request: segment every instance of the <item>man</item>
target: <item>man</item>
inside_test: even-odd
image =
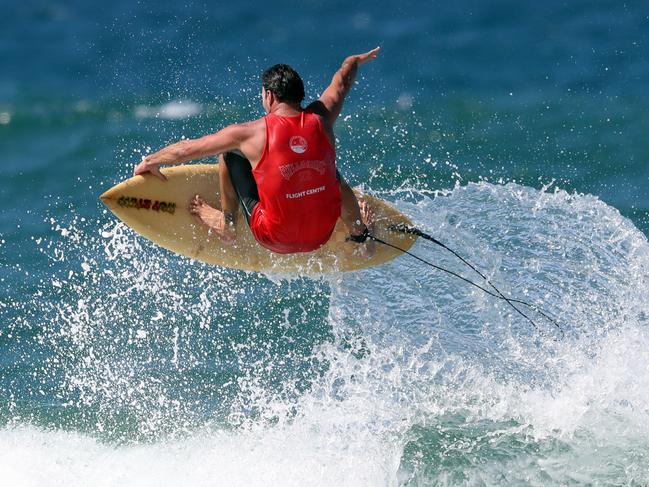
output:
[[[166,179],[159,169],[160,165],[177,164],[219,154],[219,177],[221,189],[221,209],[211,208],[198,194],[190,203],[190,212],[228,245],[236,239],[234,224],[240,203],[255,239],[263,246],[277,253],[311,252],[328,241],[339,216],[343,219],[352,240],[361,244],[361,254],[371,256],[374,251],[373,242],[367,239],[368,227],[372,225],[373,215],[367,204],[359,204],[352,190],[336,170],[333,126],[342,109],[343,103],[353,84],[359,66],[375,58],[380,47],[368,52],[346,58],[321,97],[304,109],[300,106],[304,96],[303,82],[296,71],[286,65],[275,65],[265,71],[262,77],[262,103],[267,115],[255,121],[231,125],[213,134],[192,140],[182,140],[146,157],[134,169],[135,175],[149,172],[162,179]]]

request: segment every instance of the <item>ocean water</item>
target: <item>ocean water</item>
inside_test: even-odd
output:
[[[644,2],[584,1],[335,2],[199,3],[113,1],[106,3],[35,1],[1,3],[0,30],[0,447],[0,484],[10,486],[206,486],[649,485],[649,144],[646,115],[649,111],[648,14]],[[366,271],[318,278],[253,274],[207,266],[161,250],[117,222],[98,200],[98,194],[129,175],[140,156],[178,139],[210,133],[228,124],[262,116],[258,75],[270,64],[286,61],[302,73],[309,98],[318,97],[344,56],[382,45],[380,57],[363,68],[336,127],[339,169],[351,183],[394,204],[418,225],[477,265],[503,292],[537,305],[561,324],[566,336],[533,312],[538,331],[503,302],[406,256]],[[412,251],[438,265],[476,279],[456,258],[421,240]]]

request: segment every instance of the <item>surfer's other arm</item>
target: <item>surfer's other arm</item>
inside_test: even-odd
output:
[[[175,165],[206,157],[212,156],[240,148],[252,135],[250,123],[231,125],[215,133],[195,139],[186,139],[170,145],[156,152],[145,157],[134,169],[134,176],[149,172],[162,180],[167,179],[160,171],[160,165]]]
[[[354,55],[347,57],[343,62],[340,68],[334,75],[330,84],[323,93],[318,101],[314,102],[324,113],[321,114],[331,126],[333,124],[341,112],[344,100],[351,89],[353,85],[357,72],[359,66],[375,58],[380,50],[380,46],[376,48],[363,54]]]

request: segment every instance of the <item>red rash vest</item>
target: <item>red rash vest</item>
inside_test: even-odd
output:
[[[304,110],[299,116],[286,117],[270,114],[265,117],[266,127],[266,144],[260,161],[253,170],[253,175],[258,187],[259,201],[251,215],[250,224],[253,235],[262,246],[276,253],[310,252],[327,242],[341,213],[341,199],[339,183],[336,177],[335,153],[318,115]]]

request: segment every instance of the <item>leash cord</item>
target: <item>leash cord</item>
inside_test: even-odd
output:
[[[455,251],[430,235],[423,232],[415,227],[409,227],[404,224],[388,225],[388,229],[404,233],[412,234],[430,241],[443,248],[451,253],[480,276],[496,293],[493,292],[459,274],[432,263],[408,251],[368,233],[365,237],[404,253],[431,267],[451,275],[481,290],[492,297],[503,300],[509,304],[517,313],[530,322],[537,332],[542,335],[546,335],[533,320],[517,307],[514,303],[528,307],[538,313],[545,318],[559,330],[562,339],[566,337],[562,328],[556,320],[549,316],[537,306],[522,300],[511,298],[506,296],[480,271],[473,265]]]

